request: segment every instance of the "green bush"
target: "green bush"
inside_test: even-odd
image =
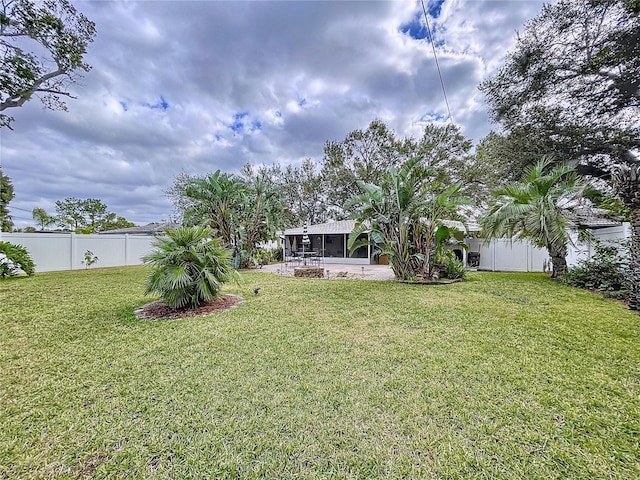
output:
[[[263,248],[258,248],[253,252],[252,265],[255,267],[260,267],[264,265],[268,265],[277,261],[282,256],[280,250],[267,249]]]
[[[35,265],[28,252],[23,246],[12,244],[8,242],[0,242],[0,277],[4,278],[18,274],[20,270],[29,276],[35,275]]]
[[[458,260],[453,251],[449,251],[446,255],[444,263],[445,269],[441,273],[442,277],[450,279],[464,279],[468,271],[467,266],[460,260]]]
[[[606,244],[599,242],[595,242],[595,254],[588,260],[580,261],[577,266],[569,268],[564,276],[564,282],[575,287],[587,289],[594,289],[606,292],[624,292],[628,289],[627,280],[627,249],[625,244],[620,250],[615,244]]]
[[[144,262],[152,267],[146,283],[146,293],[158,293],[166,304],[175,309],[196,308],[218,296],[223,284],[237,277],[231,262],[231,252],[223,246],[221,239],[211,239],[212,231],[206,227],[183,227],[167,232],[165,237],[158,237],[153,244],[155,250],[143,258]]]

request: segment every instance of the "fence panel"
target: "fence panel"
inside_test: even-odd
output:
[[[76,251],[74,268],[83,268],[87,267],[83,264],[85,252],[89,251],[99,258],[95,266],[108,267],[127,265],[125,255],[125,249],[126,239],[119,236],[111,235],[75,235],[76,247]]]
[[[107,267],[133,265],[142,264],[141,257],[151,251],[151,243],[154,237],[148,236],[113,235],[78,235],[71,233],[48,233],[44,234],[24,233],[1,233],[0,240],[22,245],[27,249],[36,266],[36,272],[69,270],[86,268],[83,263],[86,250],[91,252],[99,258],[94,267]]]
[[[0,240],[20,245],[27,249],[36,266],[36,272],[54,271],[61,270],[68,270],[72,268],[72,246],[69,234],[39,234],[17,233],[1,233]]]
[[[126,253],[126,265],[136,265],[142,263],[140,258],[151,252],[152,248],[152,242],[155,237],[143,236],[129,236],[128,239]]]

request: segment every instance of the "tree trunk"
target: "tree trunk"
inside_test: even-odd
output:
[[[629,281],[629,309],[637,311],[640,315],[640,163],[636,163],[634,155],[627,152],[628,163],[622,165],[615,171],[613,176],[616,184],[616,189],[622,200],[631,210],[631,222],[632,232],[630,246]]]
[[[552,271],[552,278],[556,279],[562,277],[565,273],[567,269],[567,264],[566,259],[567,253],[567,249],[565,245],[557,246],[550,245],[546,247],[551,258],[553,270]]]
[[[632,310],[636,310],[640,315],[640,205],[636,205],[632,212],[631,224],[632,232],[630,246],[629,279],[630,283],[629,288],[629,308]]]

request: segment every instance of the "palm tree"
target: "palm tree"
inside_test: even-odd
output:
[[[345,208],[355,208],[356,225],[349,238],[348,247],[352,251],[365,244],[371,243],[383,254],[387,254],[396,278],[402,281],[415,279],[419,277],[430,278],[433,273],[433,253],[436,242],[436,232],[441,225],[443,220],[456,218],[456,210],[461,204],[465,203],[459,195],[460,186],[456,185],[444,189],[440,184],[430,182],[431,172],[423,167],[421,158],[417,157],[404,163],[400,169],[391,168],[379,186],[361,181],[356,181],[362,193],[348,202]],[[357,240],[363,234],[368,234],[368,240]]]
[[[143,261],[152,267],[146,283],[146,294],[157,292],[166,304],[175,309],[195,308],[217,297],[223,284],[238,277],[232,266],[230,252],[223,244],[221,238],[211,239],[212,231],[209,227],[181,227],[166,232],[166,237],[158,237],[153,244],[155,250],[150,254],[143,257]]]
[[[212,229],[214,236],[219,237],[229,246],[234,245],[235,237],[239,227],[239,221],[237,213],[237,206],[245,203],[246,185],[239,179],[230,174],[222,173],[218,170],[204,178],[191,179],[185,190],[185,194],[191,201],[191,205],[185,212],[185,223],[191,225],[207,225]]]
[[[219,170],[207,177],[191,180],[184,192],[190,200],[190,206],[185,213],[185,223],[193,225],[207,225],[212,228],[215,235],[221,237],[225,245],[233,250],[235,268],[248,267],[255,248],[259,243],[273,238],[277,230],[283,227],[284,213],[281,199],[273,185],[259,176],[243,179],[231,174],[221,173]]]
[[[242,248],[243,259],[242,267],[248,267],[258,243],[275,238],[276,232],[284,227],[284,206],[280,195],[271,182],[264,179],[259,175],[245,179],[247,187],[244,204],[240,206],[238,214],[241,225],[240,238],[238,242]]]
[[[526,172],[521,182],[512,184],[498,190],[493,194],[499,197],[498,201],[480,221],[485,238],[506,237],[531,240],[536,246],[547,249],[553,265],[553,278],[563,275],[567,268],[566,258],[568,251],[567,245],[571,242],[567,228],[571,225],[570,210],[573,202],[581,197],[587,184],[578,180],[573,168],[567,165],[557,165],[550,168],[552,164],[550,159],[544,158],[531,167]]]

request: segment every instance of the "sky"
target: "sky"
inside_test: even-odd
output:
[[[67,100],[68,112],[45,110],[35,97],[23,106],[5,111],[14,117],[13,131],[0,128],[0,160],[3,172],[11,178],[16,195],[9,207],[17,228],[32,225],[31,212],[36,206],[55,214],[55,201],[68,197],[101,199],[110,210],[139,225],[169,219],[173,209],[164,192],[179,173],[239,172],[243,165],[298,164],[307,157],[321,164],[325,141],[342,139],[353,130],[366,128],[373,119],[383,119],[400,137],[419,137],[427,122],[448,122],[449,118],[419,0],[383,1],[82,1],[72,0],[76,8],[96,23],[97,34],[84,59],[93,67],[70,91],[79,98]],[[499,68],[526,21],[538,14],[543,2],[536,0],[425,0],[452,119],[475,144],[496,125],[492,125],[478,84]]]

